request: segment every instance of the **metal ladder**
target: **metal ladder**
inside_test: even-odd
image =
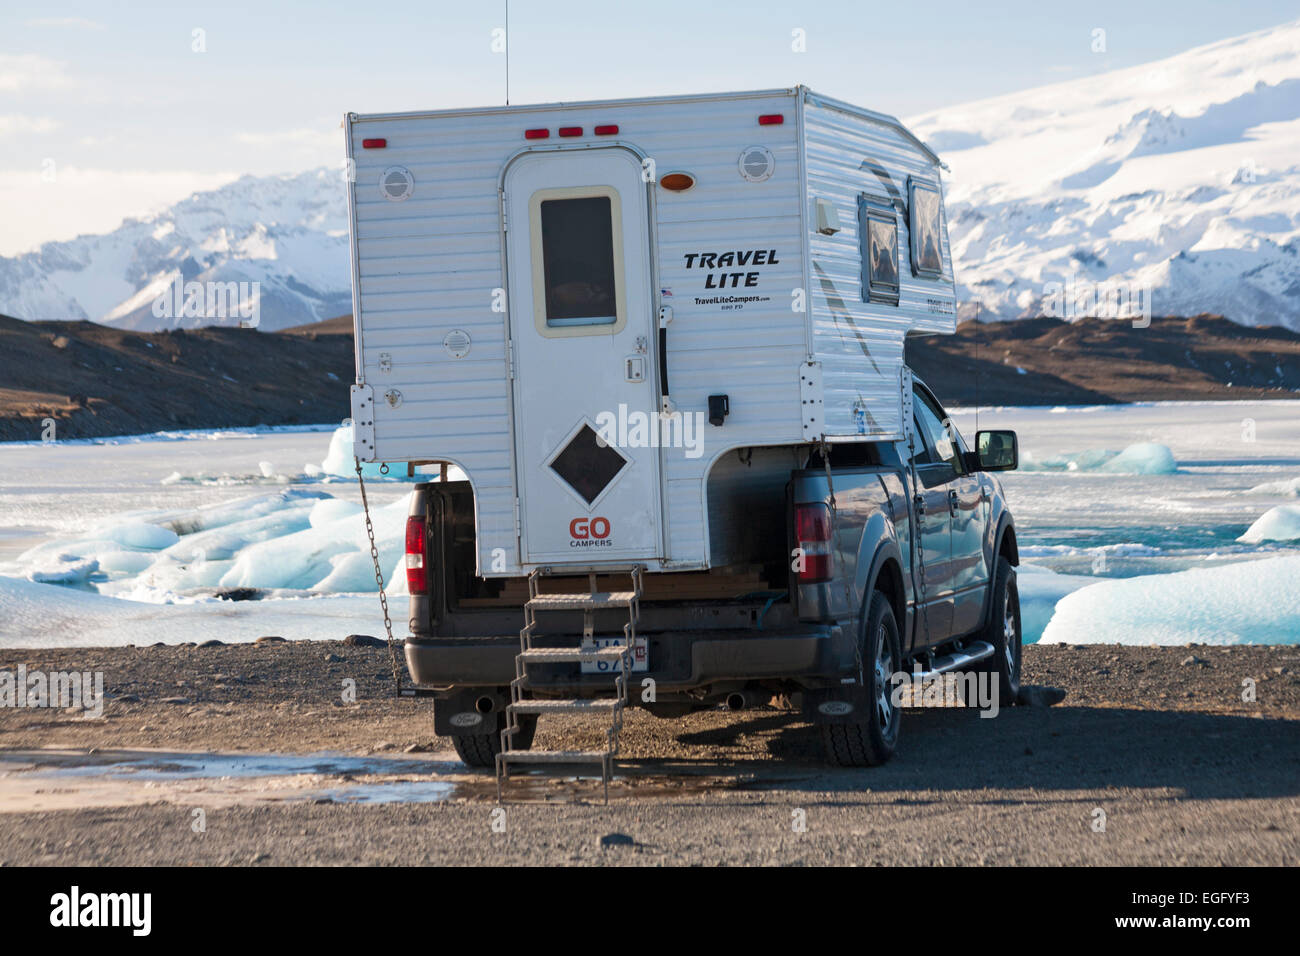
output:
[[[496,757],[498,803],[501,799],[511,764],[567,764],[600,763],[605,800],[608,804],[608,788],[623,722],[623,712],[628,703],[642,584],[643,566],[635,565],[627,569],[613,572],[630,574],[631,591],[597,591],[595,572],[589,573],[589,593],[541,594],[540,581],[553,570],[540,566],[528,576],[529,598],[524,607],[525,624],[520,633],[520,650],[515,663],[515,676],[510,685],[511,700],[506,709],[506,724],[501,733],[501,748]],[[513,749],[513,736],[520,731],[519,715],[607,712],[611,715],[606,750],[580,751],[546,751]],[[529,687],[528,664],[603,662],[619,665],[614,684],[615,697],[588,699],[525,699],[524,694]],[[581,646],[565,648],[536,648],[532,643],[537,627],[537,613],[581,609],[585,617]],[[594,646],[594,611],[622,607],[629,609],[622,647],[598,648]]]

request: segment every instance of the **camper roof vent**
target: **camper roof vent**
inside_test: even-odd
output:
[[[385,170],[380,179],[380,187],[385,197],[390,201],[396,202],[403,201],[409,198],[413,191],[413,176],[407,168],[400,166],[394,166]]]
[[[742,153],[739,160],[739,171],[743,178],[750,182],[759,182],[767,180],[773,174],[775,163],[772,153],[766,148],[758,146],[752,146],[745,149]]]

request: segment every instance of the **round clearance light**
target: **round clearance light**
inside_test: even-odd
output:
[[[660,186],[665,189],[676,192],[681,192],[690,189],[695,183],[694,177],[687,173],[679,171],[673,171],[662,176],[659,182]]]

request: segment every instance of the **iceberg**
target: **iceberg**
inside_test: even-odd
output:
[[[1269,510],[1254,522],[1245,533],[1236,540],[1243,543],[1259,543],[1268,541],[1285,542],[1300,540],[1300,505],[1280,505]]]
[[[1077,471],[1116,474],[1158,475],[1177,473],[1177,465],[1171,449],[1167,445],[1151,442],[1132,444],[1118,452],[1105,449],[1090,449],[1077,452],[1063,453],[1040,459],[1030,451],[1025,451],[1022,456],[1021,471]]]
[[[1274,495],[1292,497],[1300,497],[1300,477],[1292,479],[1262,483],[1249,489],[1246,494],[1257,495]]]
[[[1020,601],[1021,617],[1022,643],[1026,644],[1038,642],[1055,611],[1057,603],[1068,594],[1097,582],[1096,576],[1057,573],[1047,568],[1031,564],[1022,564],[1016,568],[1017,587]]]
[[[1061,597],[1041,638],[1042,643],[1118,643],[1140,645],[1279,643],[1300,644],[1300,554],[1176,572],[1102,581]]]

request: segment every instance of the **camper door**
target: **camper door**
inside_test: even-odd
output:
[[[625,148],[545,149],[520,155],[509,164],[503,181],[508,281],[507,297],[512,353],[516,492],[520,507],[520,557],[523,564],[637,562],[663,557],[659,444],[656,436],[658,395],[653,350],[656,339],[647,190],[639,159]]]

